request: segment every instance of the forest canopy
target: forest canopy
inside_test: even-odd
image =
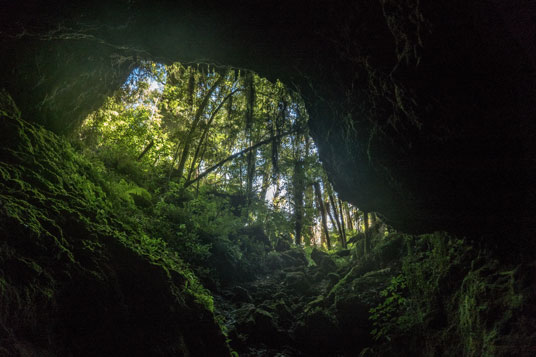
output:
[[[215,237],[231,246],[230,237],[246,227],[257,227],[270,247],[280,244],[316,245],[330,249],[336,246],[346,247],[348,238],[364,228],[363,213],[339,199],[328,181],[307,128],[307,112],[299,94],[289,90],[280,81],[273,83],[252,72],[229,68],[217,68],[204,65],[162,64],[147,62],[134,69],[122,87],[98,110],[90,114],[78,129],[76,140],[87,154],[103,164],[123,197],[123,204],[131,207],[139,215],[138,220],[146,221],[152,236],[162,239],[199,265],[214,251]],[[243,248],[236,256],[244,254]],[[155,211],[148,216],[147,210]]]

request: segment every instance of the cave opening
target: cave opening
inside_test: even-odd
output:
[[[300,331],[299,315],[306,305],[333,290],[340,277],[349,273],[351,267],[364,259],[378,242],[390,242],[394,230],[382,223],[375,213],[363,211],[341,199],[329,181],[307,127],[308,115],[302,98],[279,81],[272,82],[248,70],[194,64],[142,62],[132,70],[124,84],[95,111],[89,114],[71,136],[74,145],[101,169],[110,190],[120,197],[115,208],[117,214],[142,222],[144,232],[186,263],[215,298],[215,312],[231,336],[230,345],[242,355],[287,353],[298,355],[307,352],[313,344],[305,331]],[[341,338],[333,338],[322,347],[323,352],[336,351]],[[287,316],[280,316],[275,307],[286,310]],[[266,294],[269,289],[280,297],[276,298]],[[300,301],[299,307],[292,307],[293,300]],[[257,324],[266,324],[257,332]],[[298,340],[291,338],[297,330]],[[286,338],[285,346],[277,346]]]
[[[60,2],[61,8],[37,2],[9,3],[0,16],[0,166],[0,354],[8,356],[350,356],[532,356],[536,342],[536,301],[534,289],[535,176],[534,103],[536,98],[533,5],[521,1],[437,2],[374,0],[347,1],[193,2],[116,1]]]

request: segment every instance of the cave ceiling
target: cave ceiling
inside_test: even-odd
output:
[[[47,2],[38,1],[2,2],[0,43],[2,48],[0,84],[13,96],[27,120],[38,122],[57,132],[68,132],[120,85],[139,61],[200,63],[250,69],[270,79],[279,79],[302,95],[309,111],[311,132],[333,185],[343,198],[365,210],[379,212],[390,225],[408,232],[444,231],[484,238],[499,227],[515,237],[529,237],[534,231],[534,155],[536,86],[536,4],[527,1],[447,2],[410,0],[312,1],[137,1]]]

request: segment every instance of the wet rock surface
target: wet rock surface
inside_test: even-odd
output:
[[[329,254],[317,249],[312,250],[310,264],[301,248],[294,248],[283,251],[270,253],[271,261],[285,261],[273,270],[252,281],[224,289],[216,301],[216,309],[224,318],[231,346],[242,356],[346,356],[355,355],[364,347],[371,343],[369,313],[370,308],[376,306],[380,300],[379,292],[387,285],[394,273],[394,267],[368,271],[366,267],[356,263],[346,252],[341,254],[347,258],[334,261],[339,254]],[[374,269],[378,265],[369,265]]]

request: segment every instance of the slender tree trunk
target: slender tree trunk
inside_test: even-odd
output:
[[[343,232],[340,220],[339,218],[337,205],[332,191],[331,188],[328,188],[327,189],[330,203],[332,208],[337,230],[338,230],[340,239],[341,240],[341,244],[342,246]],[[329,183],[325,186],[329,187]]]
[[[361,228],[359,216],[359,211],[357,208],[353,208],[351,211],[351,215],[353,220],[353,222],[355,222],[356,231],[359,232],[361,232]]]
[[[295,225],[295,241],[296,245],[301,245],[301,240],[304,215],[304,204],[303,200],[304,188],[304,173],[303,162],[299,160],[295,162],[293,178],[294,207]]]
[[[370,253],[371,247],[370,234],[369,229],[369,225],[368,212],[364,211],[363,210],[364,220],[365,233],[364,231],[365,237],[365,253],[368,254]]]
[[[193,114],[194,101],[195,81],[195,70],[192,66],[188,67],[189,75],[187,87],[187,96],[186,100],[189,110],[189,115]],[[177,132],[176,134],[177,140],[176,149],[172,161],[169,172],[168,179],[171,179],[173,172],[174,167],[177,160],[179,156],[180,149],[182,146],[183,142]],[[176,117],[173,118],[177,121]],[[173,114],[170,115],[174,116]]]
[[[328,226],[327,225],[326,212],[323,201],[321,188],[319,182],[315,182],[314,184],[315,194],[316,192],[318,206],[321,214],[321,219],[324,232],[325,233],[326,243],[328,250],[331,249],[331,244],[329,236]]]
[[[249,71],[246,75],[245,83],[246,101],[245,126],[245,132],[248,146],[252,146],[253,142],[253,125],[254,119],[255,95],[255,87],[253,74]],[[249,205],[253,190],[253,184],[255,175],[256,157],[256,149],[248,151],[246,160],[247,164],[246,179],[246,196],[248,204]]]
[[[199,124],[201,117],[210,101],[212,95],[217,87],[219,87],[224,80],[226,75],[221,75],[215,82],[211,88],[207,92],[204,97],[202,102],[196,111],[192,124],[184,141],[184,145],[176,174],[178,178],[182,177],[185,165],[190,153],[190,147],[192,143],[195,136],[195,133]]]
[[[274,179],[275,188],[274,193],[272,199],[272,204],[274,209],[278,211],[280,208],[279,201],[279,197],[281,189],[280,184],[280,180],[278,176],[277,175]]]
[[[145,148],[142,152],[137,158],[137,161],[140,161],[149,151],[154,145],[154,140],[151,140],[151,141]]]
[[[333,229],[338,231],[337,223],[333,216],[332,212],[332,208],[330,204],[329,200],[325,200],[327,201],[324,201],[324,206],[329,219],[332,225]]]
[[[273,178],[279,174],[279,165],[278,163],[279,159],[280,137],[285,120],[286,122],[287,112],[287,102],[283,99],[279,104],[279,112],[272,124],[271,136],[273,140],[272,141],[272,149],[271,153],[272,157],[272,172]]]
[[[346,244],[347,240],[345,228],[344,215],[343,209],[342,202],[339,198],[338,201],[340,210],[341,228],[342,229],[341,244],[343,248],[346,248]]]
[[[265,167],[262,171],[262,177],[261,190],[259,196],[259,198],[263,201],[261,202],[265,202],[268,189],[270,185],[270,177],[269,167]],[[268,165],[269,164],[265,165],[268,166]]]
[[[315,245],[314,241],[311,240],[314,240],[314,230],[312,225],[310,225],[307,227],[308,231],[308,235],[307,239],[304,240],[305,246]]]
[[[344,209],[345,207],[346,220],[348,229],[353,231],[354,230],[352,217],[350,211],[349,205],[346,203],[345,202]]]
[[[220,103],[212,113],[204,128],[204,129],[196,149],[188,174],[186,181],[189,181],[195,168],[197,166],[197,161],[199,157],[200,150],[206,140],[209,131],[216,116],[223,106],[227,101],[232,102],[232,96],[240,89],[236,89],[229,93]]]
[[[311,184],[307,184],[305,189],[304,196],[304,203],[305,223],[308,227],[309,231],[309,237],[308,241],[314,236],[314,232],[312,231],[314,218],[314,193],[313,188]]]
[[[247,167],[246,176],[246,195],[249,206],[253,193],[253,187],[256,170],[256,155],[257,151],[256,148],[248,151],[246,158]]]
[[[375,212],[371,212],[370,215],[370,220],[371,226],[374,226],[376,224],[377,220],[376,217],[377,219]]]

